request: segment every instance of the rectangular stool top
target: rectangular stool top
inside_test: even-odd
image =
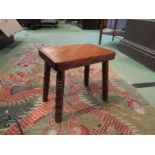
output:
[[[102,47],[91,44],[75,44],[73,45],[63,45],[51,46],[43,47],[39,48],[39,53],[42,58],[56,70],[64,70],[85,65],[89,65],[90,64],[99,62],[103,61],[107,61],[115,58],[115,52],[112,51],[107,49],[102,48]]]

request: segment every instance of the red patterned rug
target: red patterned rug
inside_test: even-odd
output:
[[[136,92],[137,91],[124,81],[111,69],[109,73],[110,78],[109,85],[109,102],[107,103],[102,101],[101,96],[101,64],[97,64],[91,65],[90,72],[90,84],[88,88],[83,86],[83,67],[73,69],[66,71],[65,92],[64,99],[63,120],[61,124],[56,124],[54,121],[55,93],[55,82],[56,74],[54,70],[51,70],[50,89],[50,98],[49,102],[43,103],[42,98],[43,70],[43,62],[38,55],[37,46],[29,44],[20,44],[17,48],[15,57],[10,57],[8,61],[1,66],[0,75],[1,73],[0,82],[0,113],[2,114],[9,113],[11,117],[17,119],[24,133],[33,135],[36,134],[42,135],[43,134],[81,134],[88,135],[86,134],[97,135],[114,134],[120,135],[143,134],[155,134],[155,110]],[[20,131],[16,123],[11,123],[9,127],[4,127],[4,123],[0,123],[0,133],[3,134],[8,135],[20,134]],[[3,56],[0,59],[3,59]],[[5,52],[4,57],[5,59]]]

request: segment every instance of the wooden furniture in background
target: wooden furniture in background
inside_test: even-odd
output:
[[[106,27],[105,29],[105,20],[103,19],[102,18],[100,24],[99,39],[99,45],[101,45],[102,38],[102,34],[111,35],[112,35],[112,41],[113,41],[115,36],[118,36],[123,37],[124,35],[124,31],[119,29],[117,29],[118,19],[115,19],[114,28],[112,29]]]
[[[34,29],[42,27],[55,27],[56,28],[58,23],[58,19],[18,19],[18,22],[24,27],[25,27],[29,28]]]
[[[41,20],[39,19],[17,19],[18,21],[21,25],[21,26],[29,28],[33,28],[34,29],[39,26],[41,25]]]
[[[100,19],[79,19],[75,20],[77,21],[77,26],[78,26],[83,29],[99,29],[100,27]]]
[[[39,54],[41,58],[45,61],[44,76],[43,96],[43,100],[44,102],[48,101],[49,84],[50,80],[50,70],[51,66],[56,72],[57,70],[56,92],[55,120],[56,123],[60,123],[62,120],[63,98],[64,91],[65,75],[65,70],[70,69],[77,67],[84,66],[84,85],[87,86],[89,85],[89,70],[90,64],[101,62],[102,62],[102,96],[104,101],[108,101],[108,61],[115,58],[115,53],[107,49],[91,44],[76,44],[78,45],[73,45],[53,46],[43,47],[39,49]]]

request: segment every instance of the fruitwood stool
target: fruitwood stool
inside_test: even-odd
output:
[[[56,95],[55,118],[55,122],[57,123],[61,123],[62,119],[63,100],[64,90],[65,74],[65,70],[77,67],[84,66],[84,85],[88,87],[89,81],[89,70],[90,64],[99,63],[97,62],[102,62],[102,97],[104,101],[108,101],[108,61],[115,58],[115,54],[114,52],[92,44],[76,44],[74,45],[66,45],[50,46],[39,48],[39,54],[41,58],[45,61],[44,71],[44,75],[43,96],[43,102],[47,102],[48,100],[49,85],[50,77],[50,70],[51,66],[56,72],[57,70],[56,87]]]

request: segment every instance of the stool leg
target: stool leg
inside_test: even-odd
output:
[[[47,102],[48,100],[49,84],[50,80],[50,67],[45,61],[44,70],[44,79],[43,92],[43,102]]]
[[[89,71],[90,65],[86,65],[88,66],[84,66],[84,85],[87,86],[89,85]]]
[[[61,123],[62,119],[63,102],[64,88],[65,76],[65,72],[63,71],[58,71],[57,74],[56,89],[56,100],[55,115],[55,122],[57,123]]]
[[[102,97],[104,101],[108,101],[108,61],[104,62],[102,62]]]

